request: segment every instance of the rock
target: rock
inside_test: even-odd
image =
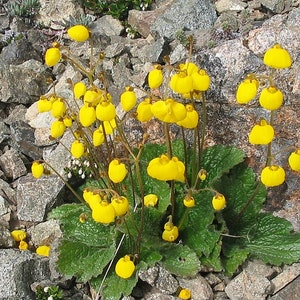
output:
[[[49,211],[56,206],[62,203],[61,195],[64,184],[59,177],[54,175],[41,177],[40,179],[36,179],[30,174],[22,177],[18,180],[17,191],[17,213],[18,219],[23,221],[40,222],[44,221]]]
[[[278,14],[283,12],[285,8],[287,8],[291,6],[292,2],[291,0],[261,0],[261,4],[271,11],[272,12]]]
[[[20,177],[26,174],[27,170],[21,158],[20,157],[18,152],[14,149],[9,149],[11,150],[7,150],[4,154],[0,156],[0,166],[4,172],[5,176],[9,179],[15,180]]]
[[[179,283],[182,288],[186,288],[190,290],[193,299],[202,300],[210,300],[214,299],[213,291],[211,287],[206,279],[200,275],[198,275],[194,278],[190,278],[186,279],[182,278],[178,278]]]
[[[195,0],[189,1],[179,0],[177,1],[173,1],[171,6],[161,15],[156,19],[155,23],[152,24],[150,28],[151,30],[151,34],[156,38],[160,36],[169,39],[174,39],[176,32],[182,30],[186,30],[207,29],[212,27],[217,17],[216,13],[211,1],[205,0]]]
[[[247,7],[247,3],[244,2],[239,0],[219,0],[215,2],[215,6],[218,13],[221,13],[229,11],[241,11]]]
[[[0,289],[1,299],[11,300],[16,299],[29,300],[34,299],[35,295],[30,288],[30,285],[36,281],[39,281],[48,279],[50,275],[48,265],[48,258],[40,257],[29,251],[21,251],[13,249],[0,249]]]
[[[11,236],[10,232],[7,227],[1,224],[0,225],[0,247],[3,248],[9,248],[13,247],[14,241]],[[1,196],[0,198],[1,200]],[[0,251],[1,253],[1,249]],[[1,262],[0,264],[1,266]]]
[[[104,15],[104,16],[100,18],[94,22],[91,28],[92,34],[98,35],[113,36],[118,36],[123,32],[124,28],[119,20],[118,20],[114,18],[110,15]]]
[[[22,105],[12,105],[8,113],[10,114],[4,119],[5,124],[10,125],[11,125],[16,122],[22,120],[24,120],[27,109],[26,106]]]
[[[4,122],[0,121],[0,144],[8,140],[10,136],[10,130],[9,128]]]
[[[154,287],[158,289],[162,292],[168,294],[174,294],[179,286],[177,281],[171,274],[161,267],[160,266],[156,266],[150,268],[145,271],[139,271],[139,278]],[[150,298],[153,299],[159,299],[157,298]]]
[[[271,278],[275,271],[271,267],[264,264],[258,261],[249,262],[248,266],[238,275],[226,286],[225,291],[229,299],[236,300],[260,300],[265,299],[268,295],[272,293],[272,285],[269,279]]]
[[[37,22],[41,23],[46,27],[50,27],[54,29],[63,29],[62,23],[70,18],[70,16],[76,16],[83,15],[84,12],[80,6],[71,0],[60,1],[50,0],[41,0],[40,2],[41,6],[37,18]],[[63,13],[57,13],[61,11]]]
[[[290,300],[295,299],[300,299],[300,276],[299,276],[291,282],[284,288],[281,290],[275,295],[269,298],[271,300],[284,300],[288,299]]]
[[[16,204],[16,191],[5,181],[1,179],[0,180],[0,196],[1,196],[5,199],[11,204]]]
[[[0,79],[1,83],[0,96],[1,102],[8,103],[30,104],[37,100],[40,95],[44,94],[48,86],[47,82],[47,78],[50,77],[50,74],[42,63],[35,60],[31,59],[19,65],[0,65]]]

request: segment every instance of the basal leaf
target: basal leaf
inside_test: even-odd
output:
[[[57,264],[59,269],[63,274],[69,278],[76,276],[79,282],[86,282],[92,278],[98,276],[113,257],[115,249],[115,245],[113,244],[106,248],[101,248],[90,245],[76,241],[72,241],[63,239],[59,248],[60,252],[59,259]]]
[[[200,262],[195,252],[187,246],[185,246],[178,244],[169,244],[164,250],[165,255],[162,261],[163,266],[171,273],[180,276],[194,276],[199,272],[200,268]]]

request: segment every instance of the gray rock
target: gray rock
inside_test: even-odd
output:
[[[25,115],[27,110],[26,106],[22,105],[23,104],[14,106],[14,103],[11,107],[11,108],[8,113],[10,114],[4,119],[5,124],[10,125],[15,122],[18,121],[23,120],[25,119]]]
[[[26,174],[27,170],[24,164],[24,163],[20,157],[19,152],[14,149],[9,149],[11,150],[7,150],[4,154],[0,156],[0,166],[4,172],[5,176],[10,179],[15,180],[20,177]]]
[[[41,177],[40,179],[36,179],[30,174],[22,177],[18,180],[17,191],[17,213],[18,219],[23,221],[40,222],[44,221],[47,214],[52,208],[62,203],[61,195],[64,184],[60,178],[54,175]]]
[[[110,15],[104,15],[104,16],[94,22],[91,28],[92,34],[98,35],[111,36],[118,36],[123,32],[124,28],[119,20],[115,19]]]
[[[291,6],[292,2],[291,0],[261,0],[261,4],[274,13],[281,13],[283,12],[285,8],[287,8]]]
[[[0,195],[0,217],[6,214],[8,211],[9,204],[5,198]]]
[[[16,191],[5,181],[1,179],[0,180],[0,196],[1,196],[5,199],[11,204],[16,204]]]
[[[168,39],[174,39],[177,31],[182,30],[191,30],[211,28],[217,18],[216,13],[211,1],[195,0],[189,1],[181,0],[173,1],[173,2],[169,9],[157,18],[155,22],[151,26],[151,32],[153,36],[158,37],[156,36],[164,37]]]
[[[139,278],[144,281],[148,283],[152,286],[157,288],[158,289],[162,292],[168,294],[174,294],[179,286],[177,280],[167,271],[163,268],[159,266],[155,266],[150,268],[145,271],[140,271],[139,274]],[[157,298],[152,298],[155,299]]]
[[[300,276],[299,276],[291,282],[284,288],[281,290],[275,295],[269,298],[271,300],[291,300],[296,299],[294,300],[300,299]]]
[[[48,86],[47,82],[47,78],[50,77],[50,73],[48,72],[43,64],[35,60],[29,60],[19,65],[7,65],[9,66],[0,65],[0,82],[1,80],[0,100],[1,102],[10,103],[15,102],[21,104],[28,104],[32,103],[38,99],[41,94],[44,94]]]
[[[1,299],[12,300],[18,299],[27,300],[34,299],[34,294],[30,288],[30,285],[36,281],[46,280],[49,277],[48,258],[40,257],[28,251],[21,251],[13,249],[0,249],[0,289]]]
[[[7,227],[1,224],[0,225],[0,247],[3,248],[9,248],[13,246],[14,242],[14,241],[11,236],[10,232]],[[1,249],[0,251],[1,253]]]
[[[4,142],[9,138],[10,134],[10,130],[9,128],[4,122],[0,121],[0,144]]]
[[[179,283],[182,288],[188,288],[191,292],[192,298],[194,298],[198,300],[210,300],[214,299],[213,291],[211,287],[206,279],[200,275],[199,275],[194,278],[185,279],[183,278],[178,278]]]
[[[219,0],[215,2],[215,6],[218,13],[221,13],[229,11],[241,11],[247,7],[247,5],[245,2],[238,0]]]

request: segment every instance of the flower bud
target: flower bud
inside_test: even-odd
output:
[[[56,65],[59,61],[61,57],[61,53],[59,48],[53,47],[47,49],[45,55],[45,63],[48,67],[52,67]]]
[[[217,211],[224,209],[226,205],[226,200],[223,194],[217,193],[213,198],[212,200],[212,204],[213,208]]]
[[[116,214],[115,215],[115,210],[112,204],[105,200],[102,200],[101,202],[97,204],[95,203],[92,208],[92,217],[94,221],[100,223],[105,224],[109,224],[113,222],[114,222]]]
[[[82,82],[78,82],[74,84],[73,91],[74,95],[76,99],[79,99],[85,95],[86,91],[86,85]]]
[[[41,177],[42,176],[44,172],[44,168],[43,164],[37,161],[35,161],[32,163],[31,170],[33,177],[37,178],[37,179]]]
[[[160,87],[163,82],[163,74],[160,65],[155,65],[154,68],[154,70],[151,70],[148,75],[148,84],[151,89],[155,89]]]
[[[123,196],[121,196],[115,197],[117,196],[113,197],[112,196],[111,203],[115,210],[116,216],[122,216],[126,214],[128,212],[129,208],[129,202],[127,198]]]
[[[272,126],[268,124],[266,120],[262,119],[259,124],[255,125],[251,130],[249,136],[249,142],[252,144],[257,144],[264,145],[268,144],[273,140],[275,132]]]
[[[154,194],[147,194],[149,195],[145,195],[144,198],[144,205],[148,207],[150,206],[153,207],[157,204],[158,200],[158,196]]]
[[[281,107],[281,106],[283,102],[283,94],[280,90],[273,86],[271,86],[267,88],[264,88],[261,92],[259,99],[259,102],[262,107],[268,110],[275,110]]]
[[[135,270],[135,266],[129,255],[125,255],[124,257],[120,258],[116,264],[115,269],[116,275],[124,279],[127,279],[131,277]]]
[[[174,224],[170,221],[168,221],[164,226],[164,230],[162,234],[162,239],[165,241],[170,242],[175,242],[179,235],[179,231],[177,226],[173,225]]]
[[[283,48],[279,44],[275,44],[272,48],[269,49],[265,52],[263,60],[264,64],[272,68],[280,69],[281,68],[288,68],[291,66],[292,62],[291,56],[287,50]]]
[[[291,153],[288,159],[289,165],[292,170],[298,172],[300,171],[300,148],[295,151],[296,152]]]
[[[129,86],[125,88],[125,92],[122,93],[120,98],[121,104],[122,107],[124,111],[128,112],[129,111],[136,105],[137,99],[135,92],[134,92],[132,87]]]
[[[89,38],[90,34],[88,30],[85,26],[81,25],[77,25],[70,27],[67,31],[67,33],[72,40],[79,42],[83,42],[87,40]]]
[[[96,119],[96,111],[94,107],[85,104],[80,108],[79,113],[79,120],[83,127],[88,127],[92,125]]]
[[[71,145],[71,152],[72,156],[78,159],[81,158],[85,151],[85,147],[83,143],[81,141],[77,140],[75,140]]]
[[[239,84],[236,94],[236,98],[238,103],[241,104],[246,104],[249,102],[256,96],[259,84],[258,80],[251,74],[249,75],[248,75],[246,79]]]
[[[96,117],[101,121],[109,121],[113,120],[116,116],[116,110],[114,105],[110,102],[106,101],[103,101],[97,105],[96,108]]]
[[[51,250],[50,246],[43,245],[41,246],[40,246],[36,249],[36,253],[39,255],[44,256],[49,256],[50,252],[50,248]]]
[[[63,121],[57,120],[58,121],[54,121],[51,125],[51,129],[50,130],[52,139],[53,138],[58,138],[62,136],[64,134],[66,127]]]
[[[153,116],[151,109],[150,99],[148,97],[141,102],[139,104],[137,107],[137,114],[136,118],[141,122],[146,122],[150,120]]]
[[[11,233],[12,238],[17,242],[19,242],[25,240],[27,236],[27,233],[23,230],[19,229],[21,230],[13,230]]]
[[[261,173],[261,181],[265,186],[270,187],[278,186],[282,184],[285,180],[285,172],[283,168],[279,166],[275,165],[271,165],[273,166],[268,166],[263,169]]]
[[[108,168],[108,175],[111,180],[115,183],[119,183],[123,181],[126,176],[128,171],[127,170],[125,164],[120,162],[116,159],[115,159],[111,161]]]

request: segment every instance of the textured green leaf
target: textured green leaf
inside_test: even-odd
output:
[[[215,270],[213,271],[215,272],[220,272],[223,270],[223,266],[220,257],[221,247],[222,243],[218,242],[208,257],[203,256],[200,258],[201,262],[201,264],[207,267],[207,268]]]
[[[114,256],[115,245],[111,243],[110,247],[104,248],[95,247],[87,244],[74,241],[62,240],[61,244],[59,248],[60,252],[58,263],[57,263],[59,270],[69,278],[76,276],[79,282],[86,282],[102,273],[102,272],[105,267]]]
[[[200,268],[200,262],[195,252],[187,246],[185,246],[178,244],[170,244],[164,250],[165,256],[162,262],[163,266],[170,272],[178,276],[194,276],[199,272]]]
[[[250,241],[247,247],[255,256],[260,258],[267,263],[278,265],[285,263],[289,264],[300,260],[300,233],[293,233],[291,224],[287,220],[268,214],[261,214],[259,218],[255,222],[253,227],[249,233],[249,239]]]

